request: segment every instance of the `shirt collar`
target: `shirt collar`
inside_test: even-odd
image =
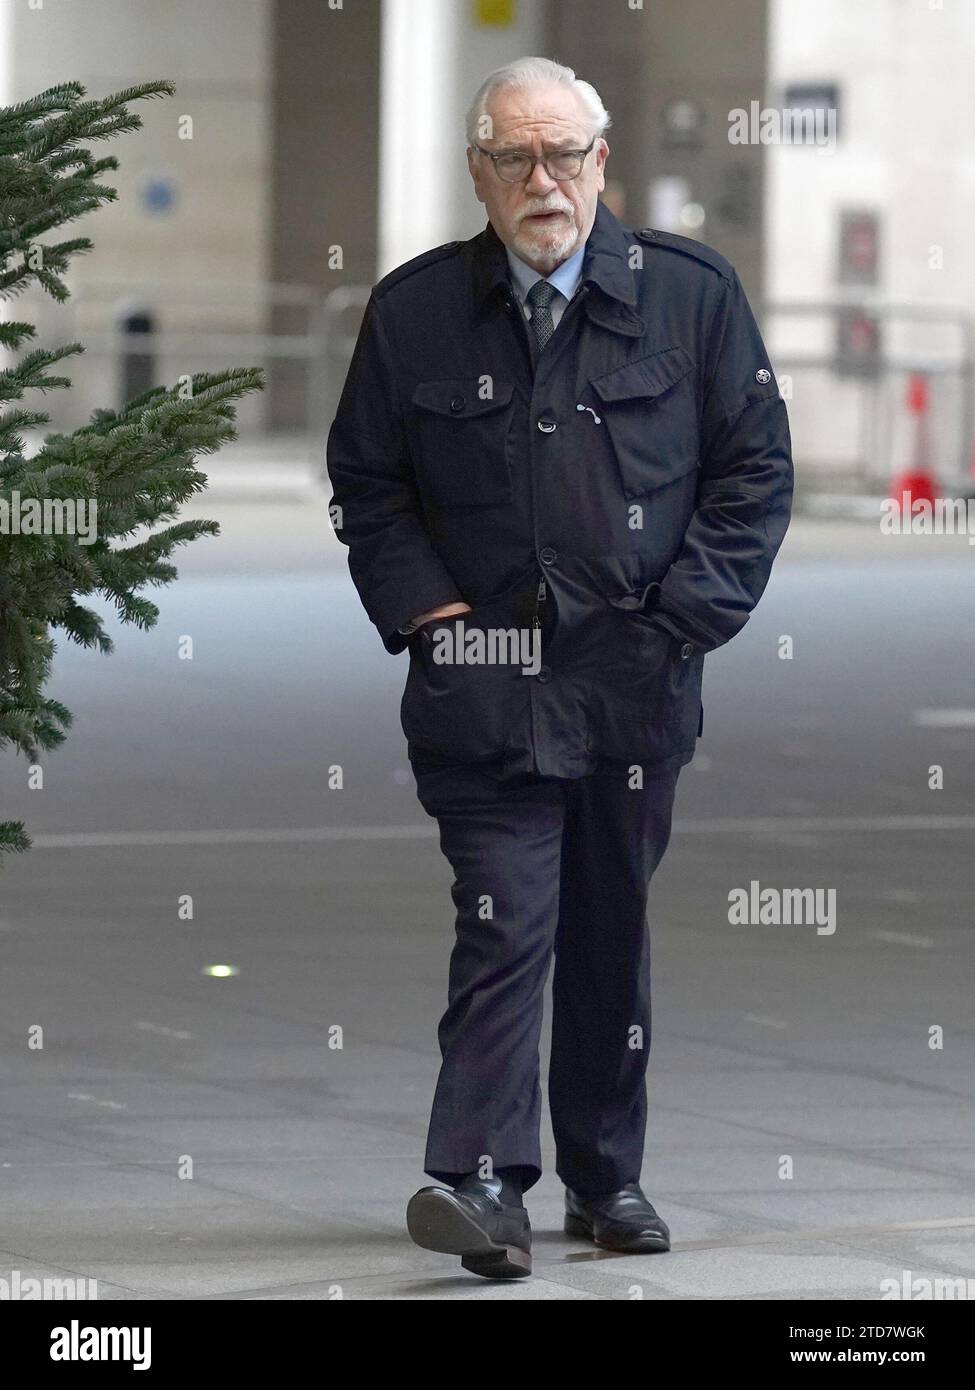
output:
[[[637,276],[632,257],[637,235],[650,248],[653,242],[623,226],[600,199],[597,203],[595,220],[585,247],[580,294],[587,285],[595,291],[586,297],[585,311],[590,319],[602,327],[634,337],[647,333],[646,323],[638,311]],[[490,301],[504,289],[509,294],[515,294],[505,248],[489,220],[482,232],[465,243],[452,243],[446,249],[458,248],[470,275],[470,303],[477,319],[485,312]],[[653,273],[649,262],[646,271],[640,271],[640,279]]]
[[[571,300],[581,280],[583,263],[586,247],[585,243],[580,249],[555,269],[549,276],[545,277],[528,265],[509,249],[505,247],[513,286],[518,297],[523,305],[530,288],[538,281],[544,278],[563,294],[567,300]]]
[[[634,233],[621,225],[605,204],[600,199],[597,203],[595,220],[585,247],[582,279],[595,285],[610,299],[633,309],[637,301],[633,264],[629,258],[633,248]],[[471,266],[473,303],[479,307],[502,285],[511,288],[512,278],[505,247],[489,220],[481,233],[462,245]]]

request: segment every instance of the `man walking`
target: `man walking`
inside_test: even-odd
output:
[[[420,1246],[459,1255],[467,1270],[501,1279],[530,1273],[531,1232],[523,1196],[541,1177],[539,1049],[544,987],[554,954],[552,1039],[548,1091],[567,1233],[627,1253],[669,1250],[669,1230],[641,1189],[650,1026],[649,882],[668,844],[676,781],[703,728],[703,658],[741,630],[761,596],[788,524],[793,484],[787,415],[758,330],[733,266],[704,244],[649,229],[628,231],[601,202],[609,117],[596,91],[563,65],[527,57],[489,75],[468,111],[468,165],[489,225],[475,238],[434,249],[391,272],[373,289],[327,448],[333,516],[358,594],[390,654],[410,648],[401,718],[422,807],[439,822],[441,847],[455,874],[456,937],[439,1037],[442,1059],[423,1167],[441,1186],[423,1188],[409,1201],[407,1228]]]

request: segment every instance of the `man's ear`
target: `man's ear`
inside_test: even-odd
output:
[[[602,191],[605,187],[605,162],[610,152],[608,144],[601,136],[595,152],[596,155],[597,190]]]
[[[466,150],[468,166],[474,185],[475,194],[477,198],[481,203],[485,202],[482,184],[482,171],[475,152],[468,146]]]

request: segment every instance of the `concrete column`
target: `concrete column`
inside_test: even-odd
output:
[[[439,243],[474,236],[487,224],[485,212],[474,196],[465,156],[464,115],[472,97],[489,72],[519,56],[545,55],[545,6],[538,0],[513,0],[505,23],[483,23],[475,0],[383,0],[382,145],[380,172],[380,274]]]
[[[269,279],[280,284],[311,286],[323,294],[340,286],[373,283],[377,257],[381,0],[360,0],[334,8],[325,0],[273,0],[269,226]],[[306,411],[307,370],[300,362],[281,362],[269,382],[271,424],[278,428],[299,427],[309,420],[314,428],[321,404],[313,400]],[[275,331],[304,333],[308,322],[304,309],[278,306],[270,316]]]

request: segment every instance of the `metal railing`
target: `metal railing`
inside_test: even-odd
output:
[[[772,360],[790,408],[795,455],[807,483],[827,479],[857,488],[885,482],[911,440],[902,438],[907,378],[920,373],[931,379],[933,409],[932,432],[935,472],[947,483],[969,481],[972,446],[975,439],[975,316],[963,310],[861,297],[828,301],[768,301],[755,305]],[[86,355],[120,364],[126,352],[152,352],[160,381],[201,366],[267,364],[269,375],[288,364],[304,398],[301,425],[319,453],[335,410],[371,287],[364,284],[343,285],[327,292],[311,285],[214,283],[182,284],[99,280],[80,283],[68,303],[74,313],[74,336],[86,345]],[[171,319],[190,318],[189,325],[160,327],[150,334],[124,334],[118,316],[135,303]],[[876,325],[877,339],[862,352],[846,352],[838,344],[839,325],[852,313]],[[269,432],[266,393],[240,412],[241,435]],[[280,329],[274,321],[297,316],[303,321]],[[84,321],[93,317],[102,323],[91,328]],[[223,318],[227,326],[211,326]]]
[[[850,484],[883,484],[917,447],[906,407],[910,379],[921,375],[929,380],[932,404],[929,426],[929,465],[940,481],[950,485],[971,485],[972,448],[975,443],[975,315],[958,308],[861,297],[823,301],[768,301],[758,307],[766,341],[779,379],[789,379],[789,402],[797,461],[819,475],[842,475]],[[877,326],[876,340],[859,353],[838,350],[839,325],[852,315]],[[822,439],[832,439],[831,457],[822,457]],[[835,438],[845,424],[847,437]],[[846,461],[837,469],[836,458]]]

